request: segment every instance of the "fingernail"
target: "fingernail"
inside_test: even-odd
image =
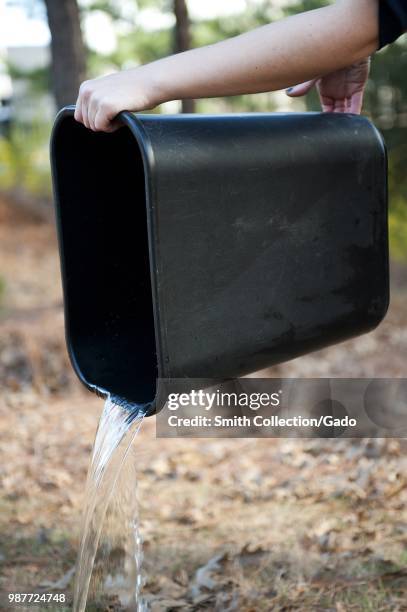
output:
[[[291,88],[286,89],[287,94],[288,93],[292,93],[294,91],[294,87],[289,87]]]

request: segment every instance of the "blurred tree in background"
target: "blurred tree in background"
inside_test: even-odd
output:
[[[175,18],[175,39],[174,52],[179,53],[190,49],[192,45],[189,14],[186,0],[173,0],[173,7]],[[195,104],[194,100],[182,100],[182,111],[185,113],[191,113],[195,112]]]
[[[191,18],[187,0],[44,0],[9,0],[9,2],[36,6],[39,11],[46,8],[52,37],[52,74],[47,67],[24,75],[10,64],[9,70],[15,80],[23,77],[30,80],[30,93],[49,90],[52,84],[57,107],[74,100],[78,84],[83,77],[86,62],[87,76],[91,77],[149,62],[174,52],[178,52],[193,46],[209,44],[292,14],[329,4],[329,0],[294,0],[276,3],[271,0],[246,0],[246,10],[229,16],[198,19]],[[394,257],[407,259],[407,179],[405,171],[407,159],[407,85],[405,77],[407,68],[407,46],[405,38],[376,54],[372,63],[372,73],[367,93],[364,111],[383,132],[390,154],[390,168],[389,181],[391,208],[390,220],[392,252]],[[26,123],[16,120],[8,137],[0,140],[0,188],[10,187],[15,182],[39,193],[47,192],[49,181],[46,147],[49,135],[49,122],[42,126],[37,125],[42,121]],[[184,102],[181,109],[189,113],[195,109],[200,112],[283,111],[319,110],[319,103],[315,91],[303,99],[291,101],[281,92],[249,96]],[[110,52],[102,53],[81,41],[79,21],[85,25],[89,15],[104,15],[113,27],[116,43]],[[142,17],[148,11],[157,16],[155,27],[147,27]],[[153,112],[172,112],[180,107],[169,103]]]
[[[52,83],[55,100],[58,108],[74,103],[81,83],[85,78],[86,74],[85,48],[82,35],[78,5],[76,0],[45,0],[49,27],[51,35],[51,53]]]

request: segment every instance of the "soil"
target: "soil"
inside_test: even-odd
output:
[[[260,611],[407,611],[407,464],[404,440],[238,440],[156,439],[154,417],[144,422],[137,444],[141,530],[144,540],[144,591],[153,612],[176,610]],[[87,464],[103,401],[82,389],[72,373],[65,350],[58,255],[53,225],[18,209],[3,196],[0,200],[0,484],[0,592],[62,588],[70,598]],[[386,321],[375,331],[359,338],[272,369],[262,374],[285,377],[404,377],[407,357],[407,311],[405,307],[405,268],[394,267],[393,299]],[[105,603],[88,609],[119,609]],[[3,596],[2,609],[13,609]]]

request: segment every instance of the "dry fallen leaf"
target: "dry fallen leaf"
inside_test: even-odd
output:
[[[197,569],[189,589],[189,595],[195,604],[203,594],[208,591],[212,591],[216,586],[215,573],[221,572],[222,566],[228,558],[227,552],[213,557],[203,566]]]

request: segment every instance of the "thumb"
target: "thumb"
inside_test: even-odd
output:
[[[286,94],[290,97],[298,97],[306,95],[315,85],[318,80],[317,78],[312,80],[311,80],[295,86],[291,87],[286,90]]]

